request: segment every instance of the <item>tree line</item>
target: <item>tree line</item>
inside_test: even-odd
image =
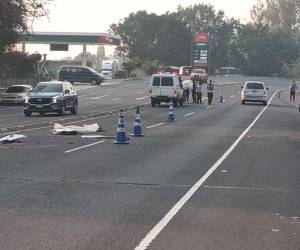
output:
[[[119,22],[110,26],[111,32],[121,37],[122,43],[117,50],[119,54],[131,59],[127,63],[127,67],[132,68],[136,66],[141,66],[150,71],[154,69],[156,64],[177,66],[190,65],[191,57],[192,34],[196,32],[209,33],[210,39],[211,63],[213,68],[225,66],[237,66],[244,74],[260,76],[275,75],[286,75],[289,65],[296,64],[299,56],[300,0],[259,0],[251,10],[251,21],[245,24],[238,19],[227,17],[223,10],[217,11],[211,4],[195,4],[187,7],[179,6],[176,12],[168,12],[162,15],[140,11],[131,14]]]

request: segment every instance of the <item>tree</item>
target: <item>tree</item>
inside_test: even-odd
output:
[[[148,61],[159,60],[161,63],[169,65],[181,65],[186,63],[189,61],[190,41],[190,35],[184,24],[179,20],[178,20],[176,15],[168,13],[160,16],[153,14],[149,14],[145,11],[139,11],[139,12],[131,14],[118,24],[111,24],[111,31],[115,34],[120,35],[122,39],[122,46],[118,48],[120,52],[130,58],[137,58],[143,61]]]
[[[283,74],[282,69],[284,65],[294,63],[298,57],[299,48],[296,40],[291,32],[287,31],[274,31],[267,25],[260,24],[256,25],[250,24],[245,25],[241,25],[238,31],[236,43],[237,43],[238,52],[240,57],[240,64],[243,71],[248,75],[264,76],[267,75],[271,76],[275,73]]]
[[[52,0],[0,0],[0,51],[0,55],[4,53],[11,48],[11,45],[17,43],[20,38],[22,34],[26,33],[29,25],[33,22],[35,18],[38,18],[47,14],[46,4]]]
[[[272,29],[289,30],[287,31],[298,30],[299,32],[300,24],[300,0],[258,0],[257,4],[252,8],[251,13],[252,21],[257,24],[260,23],[260,24],[269,25]]]

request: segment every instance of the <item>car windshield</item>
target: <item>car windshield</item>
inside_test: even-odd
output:
[[[7,93],[22,93],[26,92],[26,87],[20,86],[12,86],[8,88],[6,92]]]
[[[252,82],[251,83],[247,83],[247,84],[246,88],[249,89],[264,89],[263,84],[262,83]]]
[[[61,92],[63,91],[63,87],[62,84],[48,83],[50,84],[39,84],[34,88],[33,92],[38,93],[56,92],[55,93]]]

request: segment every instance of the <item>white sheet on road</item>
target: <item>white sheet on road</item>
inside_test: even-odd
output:
[[[99,131],[101,127],[97,124],[86,125],[80,126],[64,126],[60,124],[56,123],[55,122],[53,132],[54,134],[63,135],[74,135],[78,133],[83,134],[90,133],[94,133]]]
[[[22,143],[24,139],[28,139],[27,138],[25,135],[17,134],[10,134],[12,135],[8,135],[2,138],[0,138],[0,144],[19,143]]]

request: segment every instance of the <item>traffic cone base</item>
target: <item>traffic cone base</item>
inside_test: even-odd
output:
[[[168,122],[176,122],[176,118],[175,118],[173,105],[170,105],[169,114],[168,118]]]
[[[124,120],[123,111],[121,110],[118,121],[117,135],[116,136],[115,141],[112,142],[115,144],[129,144],[129,139],[126,135],[125,126]]]
[[[136,113],[136,120],[135,118],[133,133],[129,135],[135,137],[142,137],[146,136],[142,133],[141,120],[140,111],[139,106],[137,106]]]

